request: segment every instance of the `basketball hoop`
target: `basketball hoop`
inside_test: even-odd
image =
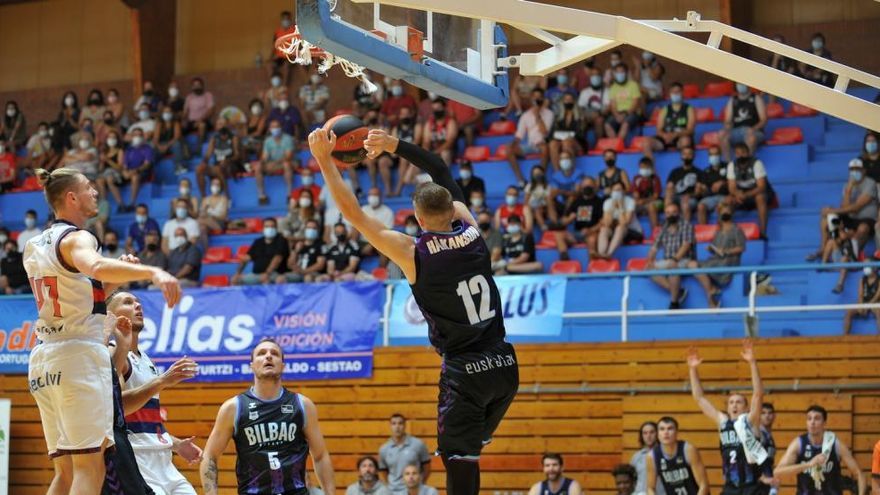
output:
[[[368,93],[373,93],[379,88],[367,78],[363,67],[341,57],[336,56],[310,43],[302,38],[296,26],[294,32],[282,36],[276,39],[275,48],[286,56],[287,60],[291,63],[301,65],[311,65],[316,58],[322,59],[319,63],[317,69],[320,74],[324,74],[335,65],[339,66],[347,77],[355,78],[361,81],[363,89]]]

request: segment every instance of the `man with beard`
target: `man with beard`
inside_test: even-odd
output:
[[[254,374],[254,384],[250,389],[226,401],[220,408],[211,434],[206,445],[200,471],[204,495],[216,495],[218,491],[218,462],[230,439],[236,443],[236,474],[239,494],[270,493],[274,495],[306,495],[309,491],[306,483],[305,470],[307,458],[311,453],[314,467],[324,493],[335,494],[334,472],[319,425],[316,405],[302,394],[291,392],[282,386],[281,378],[284,367],[283,351],[276,341],[267,337],[260,340],[252,351],[250,366]]]
[[[529,495],[582,495],[582,489],[578,482],[564,476],[563,459],[561,455],[554,453],[547,453],[542,457],[543,471],[545,475],[545,480],[534,484],[529,491]]]
[[[146,353],[139,350],[139,335],[144,326],[143,310],[139,299],[129,292],[116,292],[108,299],[108,310],[117,316],[129,319],[132,323],[131,342],[125,359],[119,360],[118,370],[123,379],[123,403],[125,407],[128,437],[141,473],[149,486],[159,495],[196,495],[192,486],[173,464],[172,456],[175,452],[192,465],[201,459],[201,449],[192,442],[193,437],[182,440],[169,434],[164,425],[160,413],[159,391],[174,383],[168,373],[161,375]],[[169,371],[174,374],[183,367],[188,378],[194,376],[197,368],[196,363],[190,359],[184,358],[173,365]]]
[[[391,491],[378,479],[377,470],[378,462],[373,456],[366,456],[359,459],[357,463],[358,477],[358,481],[347,487],[346,491],[346,495],[390,495]]]

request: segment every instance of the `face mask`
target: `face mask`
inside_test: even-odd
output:
[[[380,200],[379,196],[371,195],[369,196],[368,197],[368,203],[370,206],[374,208],[379,206],[380,202]]]
[[[174,250],[183,245],[186,241],[187,240],[183,237],[177,236],[176,235],[169,239],[168,243],[169,249]]]
[[[434,109],[433,114],[436,119],[440,119],[444,117],[445,115],[445,110],[435,110]]]
[[[616,163],[616,159],[607,159],[604,161],[607,167],[614,167]]]
[[[471,204],[472,206],[477,208],[482,206],[483,204],[483,198],[479,197],[476,197],[471,199]]]
[[[685,165],[689,166],[693,164],[694,158],[692,157],[682,157],[682,161]]]
[[[10,117],[14,117],[16,114],[17,113],[15,109],[13,108],[11,108],[6,110],[6,115]]]
[[[537,173],[532,176],[532,181],[535,182],[540,182],[544,180],[545,176],[543,173]]]
[[[172,87],[168,89],[168,93],[171,98],[175,98],[179,95],[179,91],[178,88],[174,87]]]
[[[568,79],[567,75],[558,75],[557,77],[557,81],[558,85],[566,85],[568,81]]]
[[[162,116],[163,121],[168,122],[170,122],[173,118],[173,113],[169,112],[164,112],[163,111]]]
[[[321,82],[321,78],[318,74],[314,74],[310,76],[310,80],[312,84],[317,85]]]
[[[410,225],[406,225],[405,230],[406,234],[410,236],[416,236],[416,233],[417,235],[419,229],[418,226]]]
[[[602,82],[602,77],[599,75],[591,75],[590,80],[590,81],[592,87],[597,88],[601,86]]]
[[[154,90],[151,88],[147,88],[149,89],[144,89],[143,94],[145,96],[152,98],[154,94]]]
[[[864,267],[863,270],[863,272],[865,276],[869,276],[873,273],[873,269],[870,267]]]
[[[145,224],[147,220],[147,216],[145,215],[144,215],[139,214],[135,215],[136,222],[141,225]]]
[[[749,91],[749,89],[747,85],[741,83],[737,83],[736,86],[736,90],[739,95],[747,95]]]
[[[463,169],[460,172],[460,178],[464,180],[469,180],[472,176],[471,170]]]
[[[281,24],[284,29],[285,29],[289,28],[292,24],[292,21],[288,20],[289,19],[285,19],[281,21]]]
[[[264,227],[263,232],[265,238],[269,239],[273,239],[277,234],[277,229],[273,227]]]
[[[730,213],[722,213],[720,216],[720,220],[723,222],[727,222],[731,221],[732,218],[732,214]]]
[[[642,53],[642,59],[646,62],[648,62],[652,60],[653,58],[653,54],[650,52],[645,51],[643,52]]]
[[[850,179],[854,182],[859,182],[861,181],[863,177],[863,173],[860,171],[850,171],[849,175]]]
[[[342,233],[337,232],[335,235],[337,240],[340,244],[345,242],[347,238],[347,237],[346,233],[342,232]]]
[[[221,186],[219,185],[212,185],[210,189],[212,194],[215,195],[219,195],[221,192]]]
[[[505,199],[505,203],[509,206],[513,207],[512,206],[516,205],[517,200],[517,196],[513,195],[506,195]]]
[[[396,97],[398,97],[402,96],[403,92],[403,88],[400,86],[393,86],[391,89],[391,94]]]
[[[159,247],[157,243],[150,243],[146,244],[146,249],[149,251],[156,251],[158,248]]]
[[[677,104],[681,103],[683,99],[682,94],[678,93],[673,93],[671,94],[670,95],[670,100],[673,104]]]
[[[521,228],[519,224],[509,224],[507,228],[507,232],[510,234],[517,234],[521,232]]]
[[[708,160],[710,165],[714,167],[720,165],[721,161],[721,156],[719,155],[709,155]]]
[[[586,197],[590,197],[594,195],[595,191],[594,187],[590,186],[583,187],[582,194]]]
[[[119,98],[115,95],[111,94],[107,96],[107,102],[111,104],[116,103],[118,99]]]
[[[287,100],[283,100],[278,103],[279,110],[285,111],[289,106],[289,102],[285,101]]]
[[[132,146],[137,147],[143,144],[143,140],[144,138],[140,136],[134,136],[132,139]]]
[[[179,207],[175,209],[175,214],[177,218],[181,220],[186,218],[188,216],[188,212],[186,208],[181,208]]]
[[[877,153],[878,149],[878,142],[876,141],[870,141],[865,144],[865,146],[866,152],[869,154],[873,154]]]
[[[430,92],[427,93],[428,99],[432,101],[436,99],[438,95],[436,93],[428,91]],[[387,81],[386,84],[388,84]]]
[[[183,186],[179,188],[179,193],[180,195],[185,197],[189,196],[190,192],[190,188],[185,186]]]
[[[108,147],[112,148],[116,147],[117,143],[117,139],[115,138],[108,138],[106,142],[108,146]]]
[[[86,139],[83,139],[79,141],[79,148],[82,150],[87,150],[90,146],[90,141]]]
[[[66,97],[64,100],[64,102],[67,107],[71,107],[74,105],[74,101],[75,101],[73,97]]]
[[[312,204],[312,200],[309,198],[305,197],[301,197],[298,201],[298,203],[299,207],[304,208],[310,207]]]
[[[624,72],[615,72],[614,77],[615,81],[618,83],[622,84],[626,81],[627,77],[626,73]]]
[[[148,111],[146,110],[140,110],[138,114],[140,120],[147,120],[149,117],[150,116]]]
[[[302,176],[302,184],[305,186],[311,186],[314,182],[314,178],[310,175],[304,175],[306,176]]]
[[[817,51],[822,49],[824,47],[824,43],[821,39],[817,38],[817,39],[812,40],[811,45],[813,49]]]
[[[564,170],[570,170],[572,167],[572,160],[568,158],[565,158],[560,160],[560,167]]]
[[[253,115],[260,115],[262,112],[262,107],[259,105],[255,105],[251,106],[251,111]]]
[[[281,134],[281,128],[277,127],[272,127],[274,128],[270,128],[270,134],[274,137],[279,137]]]
[[[481,231],[488,231],[491,227],[491,223],[489,222],[481,222],[477,224],[479,225],[478,226]]]
[[[646,178],[651,177],[653,174],[652,170],[648,168],[643,168],[639,169],[639,175]]]
[[[543,105],[544,101],[544,99],[542,98],[538,98],[534,100],[534,104],[539,107]]]
[[[667,216],[667,223],[671,225],[677,224],[679,220],[679,219],[678,215],[671,215]]]
[[[564,109],[568,110],[572,110],[574,107],[574,103],[572,102],[567,102],[563,104]]]
[[[34,228],[36,224],[36,220],[33,218],[27,217],[29,218],[25,218],[24,222],[26,227],[29,229],[33,229]]]
[[[44,138],[48,137],[49,133],[50,132],[46,129],[40,129],[38,132],[40,137],[43,138]]]
[[[117,250],[118,246],[117,244],[109,243],[105,245],[105,248],[107,252],[112,252]]]
[[[623,197],[623,192],[621,191],[612,191],[611,194],[611,199],[614,201],[619,201],[624,198]]]
[[[103,121],[106,125],[111,126],[113,125],[114,121],[115,120],[111,117],[107,118],[106,117]]]
[[[314,228],[306,228],[304,232],[304,235],[305,239],[310,240],[316,240],[318,237],[318,230]]]
[[[281,84],[281,78],[277,76],[273,76],[270,80],[270,83],[272,87],[279,87]]]
[[[621,63],[620,59],[618,59],[612,58],[611,60],[610,58],[610,63],[611,67],[615,67]]]
[[[413,123],[413,118],[411,117],[401,117],[399,120],[400,124],[407,127],[412,125]]]
[[[200,87],[195,87],[194,86],[193,91],[196,95],[200,95],[203,94],[204,90],[204,88]]]

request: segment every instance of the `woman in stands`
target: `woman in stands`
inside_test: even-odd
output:
[[[187,169],[184,162],[184,152],[185,148],[180,121],[170,105],[164,105],[161,110],[161,117],[157,120],[156,127],[153,137],[153,145],[159,155],[164,156],[171,155],[173,159],[176,173],[179,174],[186,173]]]
[[[224,231],[228,215],[230,201],[223,188],[224,183],[217,178],[212,178],[210,188],[210,195],[202,199],[198,216],[198,221],[200,228],[200,237],[203,250],[206,250],[208,245],[208,234],[212,231]]]
[[[255,98],[251,100],[249,107],[250,113],[246,125],[246,134],[241,140],[241,144],[245,158],[252,156],[260,156],[262,152],[262,144],[266,134],[267,128],[267,114],[264,110],[263,102],[259,99]]]
[[[579,109],[576,105],[576,97],[570,93],[565,93],[562,98],[561,110],[554,122],[550,133],[549,150],[551,162],[556,170],[559,170],[560,153],[563,151],[567,152],[572,156],[582,155],[583,147],[583,137],[586,131],[583,118]]]
[[[101,149],[99,171],[99,176],[96,182],[97,187],[102,196],[106,196],[106,190],[108,189],[115,200],[121,212],[123,204],[119,187],[123,182],[122,172],[124,165],[124,153],[120,139],[120,134],[116,131],[110,131]]]
[[[525,189],[525,205],[529,207],[533,214],[534,220],[542,231],[548,230],[548,222],[556,222],[557,219],[556,208],[548,208],[550,196],[550,187],[547,181],[544,168],[539,165],[534,165],[531,171],[531,179]]]
[[[289,200],[289,208],[287,216],[279,218],[279,230],[293,243],[305,240],[305,232],[306,226],[309,221],[316,221],[320,227],[322,219],[321,214],[316,205],[316,200],[313,196],[312,190],[308,189],[303,189],[300,194],[298,199],[291,197]]]
[[[79,130],[80,111],[76,94],[71,91],[67,91],[64,95],[62,99],[60,112],[56,121],[60,131],[60,138],[63,145],[64,149],[70,148],[71,144],[70,137]]]

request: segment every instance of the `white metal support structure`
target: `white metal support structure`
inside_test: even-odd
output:
[[[686,20],[634,20],[624,17],[523,0],[351,0],[360,3],[373,2],[407,8],[505,23],[530,34],[552,45],[539,53],[529,53],[498,60],[500,67],[518,67],[523,75],[544,75],[622,44],[629,44],[668,58],[807,106],[876,131],[880,131],[880,106],[844,93],[851,82],[856,82],[875,88],[880,88],[880,77],[840,64],[716,21],[703,21],[697,12],[689,12]],[[724,36],[819,68],[836,76],[835,88],[829,88],[719,49]],[[674,32],[710,33],[706,44],[680,36]],[[550,32],[574,35],[566,41]]]

